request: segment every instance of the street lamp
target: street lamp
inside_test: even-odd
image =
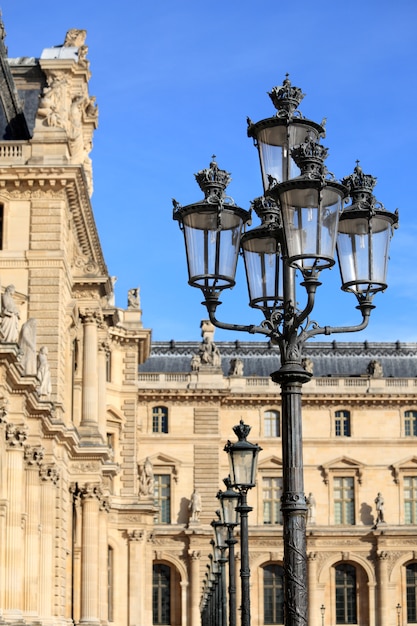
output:
[[[281,386],[282,408],[282,448],[283,494],[282,498],[285,589],[284,597],[286,626],[303,626],[307,621],[306,499],[304,492],[301,401],[302,385],[310,380],[312,374],[302,367],[302,347],[313,336],[359,331],[368,325],[374,294],[387,288],[386,275],[390,240],[399,214],[387,212],[372,194],[377,179],[364,173],[358,162],[352,174],[338,183],[324,165],[328,150],[319,141],[325,134],[324,122],[318,124],[303,117],[297,109],[304,95],[299,88],[292,86],[287,75],[282,85],[269,93],[277,112],[274,116],[254,123],[249,119],[247,132],[258,148],[263,185],[263,195],[251,204],[261,222],[259,226],[242,233],[250,214],[237,206],[224,192],[231,177],[212,160],[208,169],[199,171],[196,178],[206,197],[201,202],[183,207],[174,199],[174,218],[184,233],[190,285],[201,288],[210,320],[214,326],[228,330],[263,334],[280,349],[281,368],[270,377]],[[338,256],[342,290],[355,294],[361,321],[355,325],[342,327],[320,326],[310,318],[313,309],[321,271],[334,265]],[[243,254],[249,293],[249,306],[262,311],[265,319],[257,326],[222,322],[215,318],[221,292],[235,284],[235,270],[239,248]],[[296,280],[298,275],[302,278],[299,285],[305,292],[305,306],[299,309]],[[351,205],[343,209],[347,196],[351,198]]]
[[[323,603],[320,608],[321,616],[321,618],[322,626],[324,626],[325,607],[325,606]]]
[[[211,523],[215,534],[215,540],[214,549],[217,561],[220,568],[219,572],[220,574],[220,603],[221,607],[219,613],[221,616],[221,626],[226,626],[227,622],[227,606],[226,587],[225,564],[228,560],[225,556],[225,552],[227,548],[227,543],[228,529],[221,519],[211,521]],[[220,518],[220,511],[217,512]]]
[[[397,616],[397,622],[398,626],[401,626],[401,610],[402,608],[400,603],[399,602],[396,606]]]
[[[251,427],[240,420],[239,424],[232,428],[238,438],[238,442],[232,443],[228,441],[224,449],[228,453],[230,474],[230,486],[238,490],[240,495],[240,502],[236,510],[240,515],[240,531],[241,565],[240,573],[241,583],[241,626],[250,626],[250,573],[248,539],[248,515],[253,509],[247,503],[247,491],[255,486],[258,454],[261,450],[260,446],[247,441]]]
[[[237,542],[233,535],[234,529],[239,523],[239,513],[237,508],[239,503],[240,497],[239,493],[231,487],[230,476],[223,480],[226,487],[226,491],[219,491],[217,495],[221,506],[220,511],[221,519],[227,528],[228,534],[226,542],[229,549],[228,557],[229,561],[229,626],[236,626],[236,578],[235,555],[235,551],[234,547]]]

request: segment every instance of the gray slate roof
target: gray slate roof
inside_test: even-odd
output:
[[[323,377],[332,376],[340,377],[362,376],[367,374],[367,369],[371,361],[376,360],[383,366],[383,377],[412,378],[417,376],[417,343],[392,343],[366,342],[362,343],[322,342],[311,342],[306,345],[302,355],[313,362],[313,376]],[[215,342],[220,351],[222,359],[223,374],[228,376],[231,358],[240,358],[244,365],[244,376],[268,376],[280,367],[279,349],[267,342],[240,342]],[[141,372],[159,372],[186,373],[191,371],[190,363],[192,356],[198,352],[201,344],[197,342],[171,342],[153,342],[151,354],[147,361],[139,367]]]

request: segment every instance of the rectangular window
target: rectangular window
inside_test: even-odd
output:
[[[353,566],[347,564],[343,564],[335,567],[335,587],[336,595],[335,599],[336,617],[336,624],[357,624],[356,595],[356,572]]]
[[[154,503],[158,508],[159,510],[155,518],[156,523],[171,524],[170,505],[170,474],[155,474],[154,479]]]
[[[404,417],[404,432],[405,436],[417,436],[417,411],[406,411]]]
[[[404,502],[405,524],[417,524],[417,476],[404,476]]]
[[[353,525],[355,523],[354,516],[355,518],[354,501],[354,477],[335,477],[333,484],[334,505],[335,517],[335,524],[349,524]]]
[[[165,407],[159,406],[153,408],[152,413],[152,432],[157,433],[168,433],[168,409]]]
[[[335,436],[339,437],[343,436],[346,437],[350,437],[351,434],[350,429],[350,415],[349,411],[342,410],[340,411],[336,411],[335,416]]]
[[[263,515],[263,524],[282,524],[281,504],[282,486],[282,477],[263,477],[262,480]]]
[[[269,410],[264,412],[264,437],[280,437],[280,412],[273,410]]]

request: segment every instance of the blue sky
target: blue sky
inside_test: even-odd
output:
[[[188,287],[183,241],[177,223],[172,221],[172,196],[185,205],[202,198],[193,174],[208,165],[213,153],[220,167],[233,173],[228,193],[245,209],[262,192],[257,153],[246,133],[246,116],[256,121],[275,114],[266,91],[282,83],[285,73],[307,95],[299,108],[305,116],[318,122],[327,117],[327,136],[323,142],[329,149],[328,167],[339,179],[351,173],[358,158],[364,171],[379,178],[374,193],[389,211],[400,210],[400,226],[392,241],[388,291],[375,297],[376,308],[367,331],[333,339],[357,341],[417,341],[417,263],[416,178],[417,28],[417,3],[413,0],[352,0],[348,3],[326,0],[285,3],[274,0],[214,0],[206,4],[199,0],[101,1],[59,3],[51,0],[1,0],[10,56],[40,56],[42,49],[63,43],[68,28],[86,28],[91,72],[90,93],[98,98],[99,120],[92,153],[94,173],[93,207],[109,272],[116,277],[116,305],[125,307],[128,288],[140,286],[144,325],[153,329],[153,340],[199,340],[199,321],[206,317],[199,290]],[[338,267],[323,272],[313,317],[322,325],[353,324],[359,321],[355,297],[341,292]],[[238,286],[224,295],[217,316],[224,321],[247,324],[261,321],[258,313],[249,309],[243,267],[238,268]],[[217,340],[250,339],[244,334],[216,331]]]

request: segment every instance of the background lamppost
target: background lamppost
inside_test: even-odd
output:
[[[234,529],[239,523],[239,513],[237,508],[240,498],[239,493],[231,488],[230,477],[223,480],[226,486],[226,491],[219,491],[217,495],[219,499],[221,507],[220,511],[221,519],[226,526],[228,531],[228,536],[226,542],[229,549],[228,557],[229,561],[229,626],[236,626],[236,578],[235,555],[234,547],[237,542],[233,535]]]
[[[284,613],[286,626],[304,626],[307,621],[306,499],[304,492],[301,401],[302,385],[310,380],[312,374],[302,367],[302,347],[313,336],[358,331],[367,327],[376,292],[385,290],[389,244],[398,215],[385,210],[372,193],[377,179],[364,173],[357,162],[353,174],[337,182],[324,165],[328,150],[319,142],[325,135],[324,125],[305,119],[297,109],[304,95],[300,89],[292,86],[287,76],[280,87],[273,88],[269,94],[277,111],[274,116],[254,123],[248,118],[248,135],[253,138],[259,153],[264,195],[253,202],[252,207],[260,219],[260,225],[242,234],[243,228],[250,218],[250,213],[235,205],[225,192],[231,176],[212,161],[209,168],[196,173],[197,181],[204,194],[203,201],[182,207],[174,200],[174,216],[184,234],[190,285],[201,288],[210,320],[217,328],[263,334],[280,348],[281,368],[270,375],[273,381],[280,384],[282,400],[282,448],[283,494],[282,499],[284,555]],[[336,249],[343,290],[355,294],[362,321],[355,325],[339,327],[321,326],[311,319],[321,271],[334,265]],[[243,254],[249,293],[249,305],[263,313],[265,319],[257,326],[221,322],[215,316],[222,290],[234,286],[239,248]],[[305,291],[305,305],[300,309],[297,287]],[[352,204],[343,210],[345,199],[349,195]]]
[[[324,626],[325,609],[325,605],[323,603],[320,608],[321,616],[321,618],[322,626]]]
[[[229,459],[230,479],[231,486],[239,491],[240,497],[240,502],[237,510],[240,516],[240,531],[241,565],[240,573],[241,583],[241,626],[250,626],[250,576],[248,534],[248,515],[253,509],[247,503],[247,491],[256,485],[257,461],[258,455],[261,449],[257,444],[253,444],[247,441],[251,427],[245,424],[241,419],[239,424],[232,428],[238,438],[238,442],[232,443],[228,441],[225,447]]]
[[[227,557],[225,557],[225,552],[228,546],[227,545],[228,529],[221,519],[211,521],[211,523],[215,534],[215,542],[214,549],[216,553],[216,557],[220,568],[220,600],[221,608],[220,612],[221,618],[221,626],[227,626],[227,602],[226,587],[225,564],[227,561]]]
[[[397,626],[401,626],[401,610],[402,608],[400,603],[399,602],[396,606],[397,616]]]

